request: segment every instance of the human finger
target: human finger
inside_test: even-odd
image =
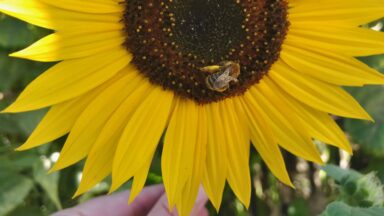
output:
[[[129,206],[127,200],[129,199],[130,191],[127,191],[111,195],[108,195],[93,199],[77,206],[56,213],[51,216],[103,216],[107,215],[112,216],[137,216],[146,215],[152,207],[161,196],[164,192],[164,188],[161,184],[144,188],[142,192],[138,196]]]
[[[148,216],[176,216],[178,215],[176,209],[174,209],[170,213],[168,206],[168,200],[166,196],[166,194],[164,194],[158,201],[150,212],[149,212]],[[200,187],[198,195],[193,209],[192,210],[190,215],[193,216],[208,215],[205,208],[205,205],[208,200],[208,199],[202,187]]]

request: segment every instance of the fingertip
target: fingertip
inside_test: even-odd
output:
[[[201,211],[195,216],[209,216],[209,212],[207,208],[202,208]]]
[[[193,209],[192,208],[191,216],[193,216],[208,215],[208,212],[206,212],[207,214],[203,214],[206,210],[205,206],[208,201],[208,198],[202,186],[200,186],[199,191],[197,196],[195,205]]]
[[[201,186],[200,186],[198,194],[196,200],[196,204],[204,203],[204,204],[208,201],[208,197],[205,192],[204,188]]]
[[[173,215],[172,212],[175,212],[175,210],[174,210],[171,212],[169,210],[168,200],[166,194],[164,193],[156,203],[147,216],[169,216]]]

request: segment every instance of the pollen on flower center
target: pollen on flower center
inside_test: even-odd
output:
[[[225,57],[230,58],[229,53],[231,50],[239,46],[246,36],[241,24],[244,22],[246,14],[243,12],[243,8],[233,0],[216,1],[196,0],[187,0],[183,1],[176,1],[170,5],[169,11],[172,15],[170,25],[172,26],[173,40],[182,46],[179,47],[182,52],[197,56],[202,60],[206,61],[212,64],[225,60]]]
[[[242,94],[251,86],[259,81],[269,70],[272,64],[278,59],[281,46],[288,29],[287,12],[287,3],[283,0],[168,0],[164,1],[146,0],[125,0],[124,24],[126,36],[125,46],[134,56],[132,62],[152,83],[174,92],[179,96],[188,98],[200,103],[208,103],[218,101],[233,96]]]

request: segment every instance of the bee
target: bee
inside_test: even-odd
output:
[[[237,83],[238,81],[237,77],[238,78],[240,74],[240,64],[232,61],[225,61],[220,63],[218,64],[220,65],[213,65],[200,68],[201,71],[209,73],[205,80],[207,87],[213,91],[222,92],[226,91],[230,86],[230,83],[233,82]]]

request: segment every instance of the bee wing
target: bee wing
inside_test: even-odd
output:
[[[228,83],[231,79],[231,77],[229,75],[230,71],[228,70],[226,70],[216,78],[216,82],[221,83]]]
[[[225,70],[219,77],[219,78],[227,80],[227,79],[232,76],[230,76],[231,70],[231,69],[229,68],[225,69]]]

